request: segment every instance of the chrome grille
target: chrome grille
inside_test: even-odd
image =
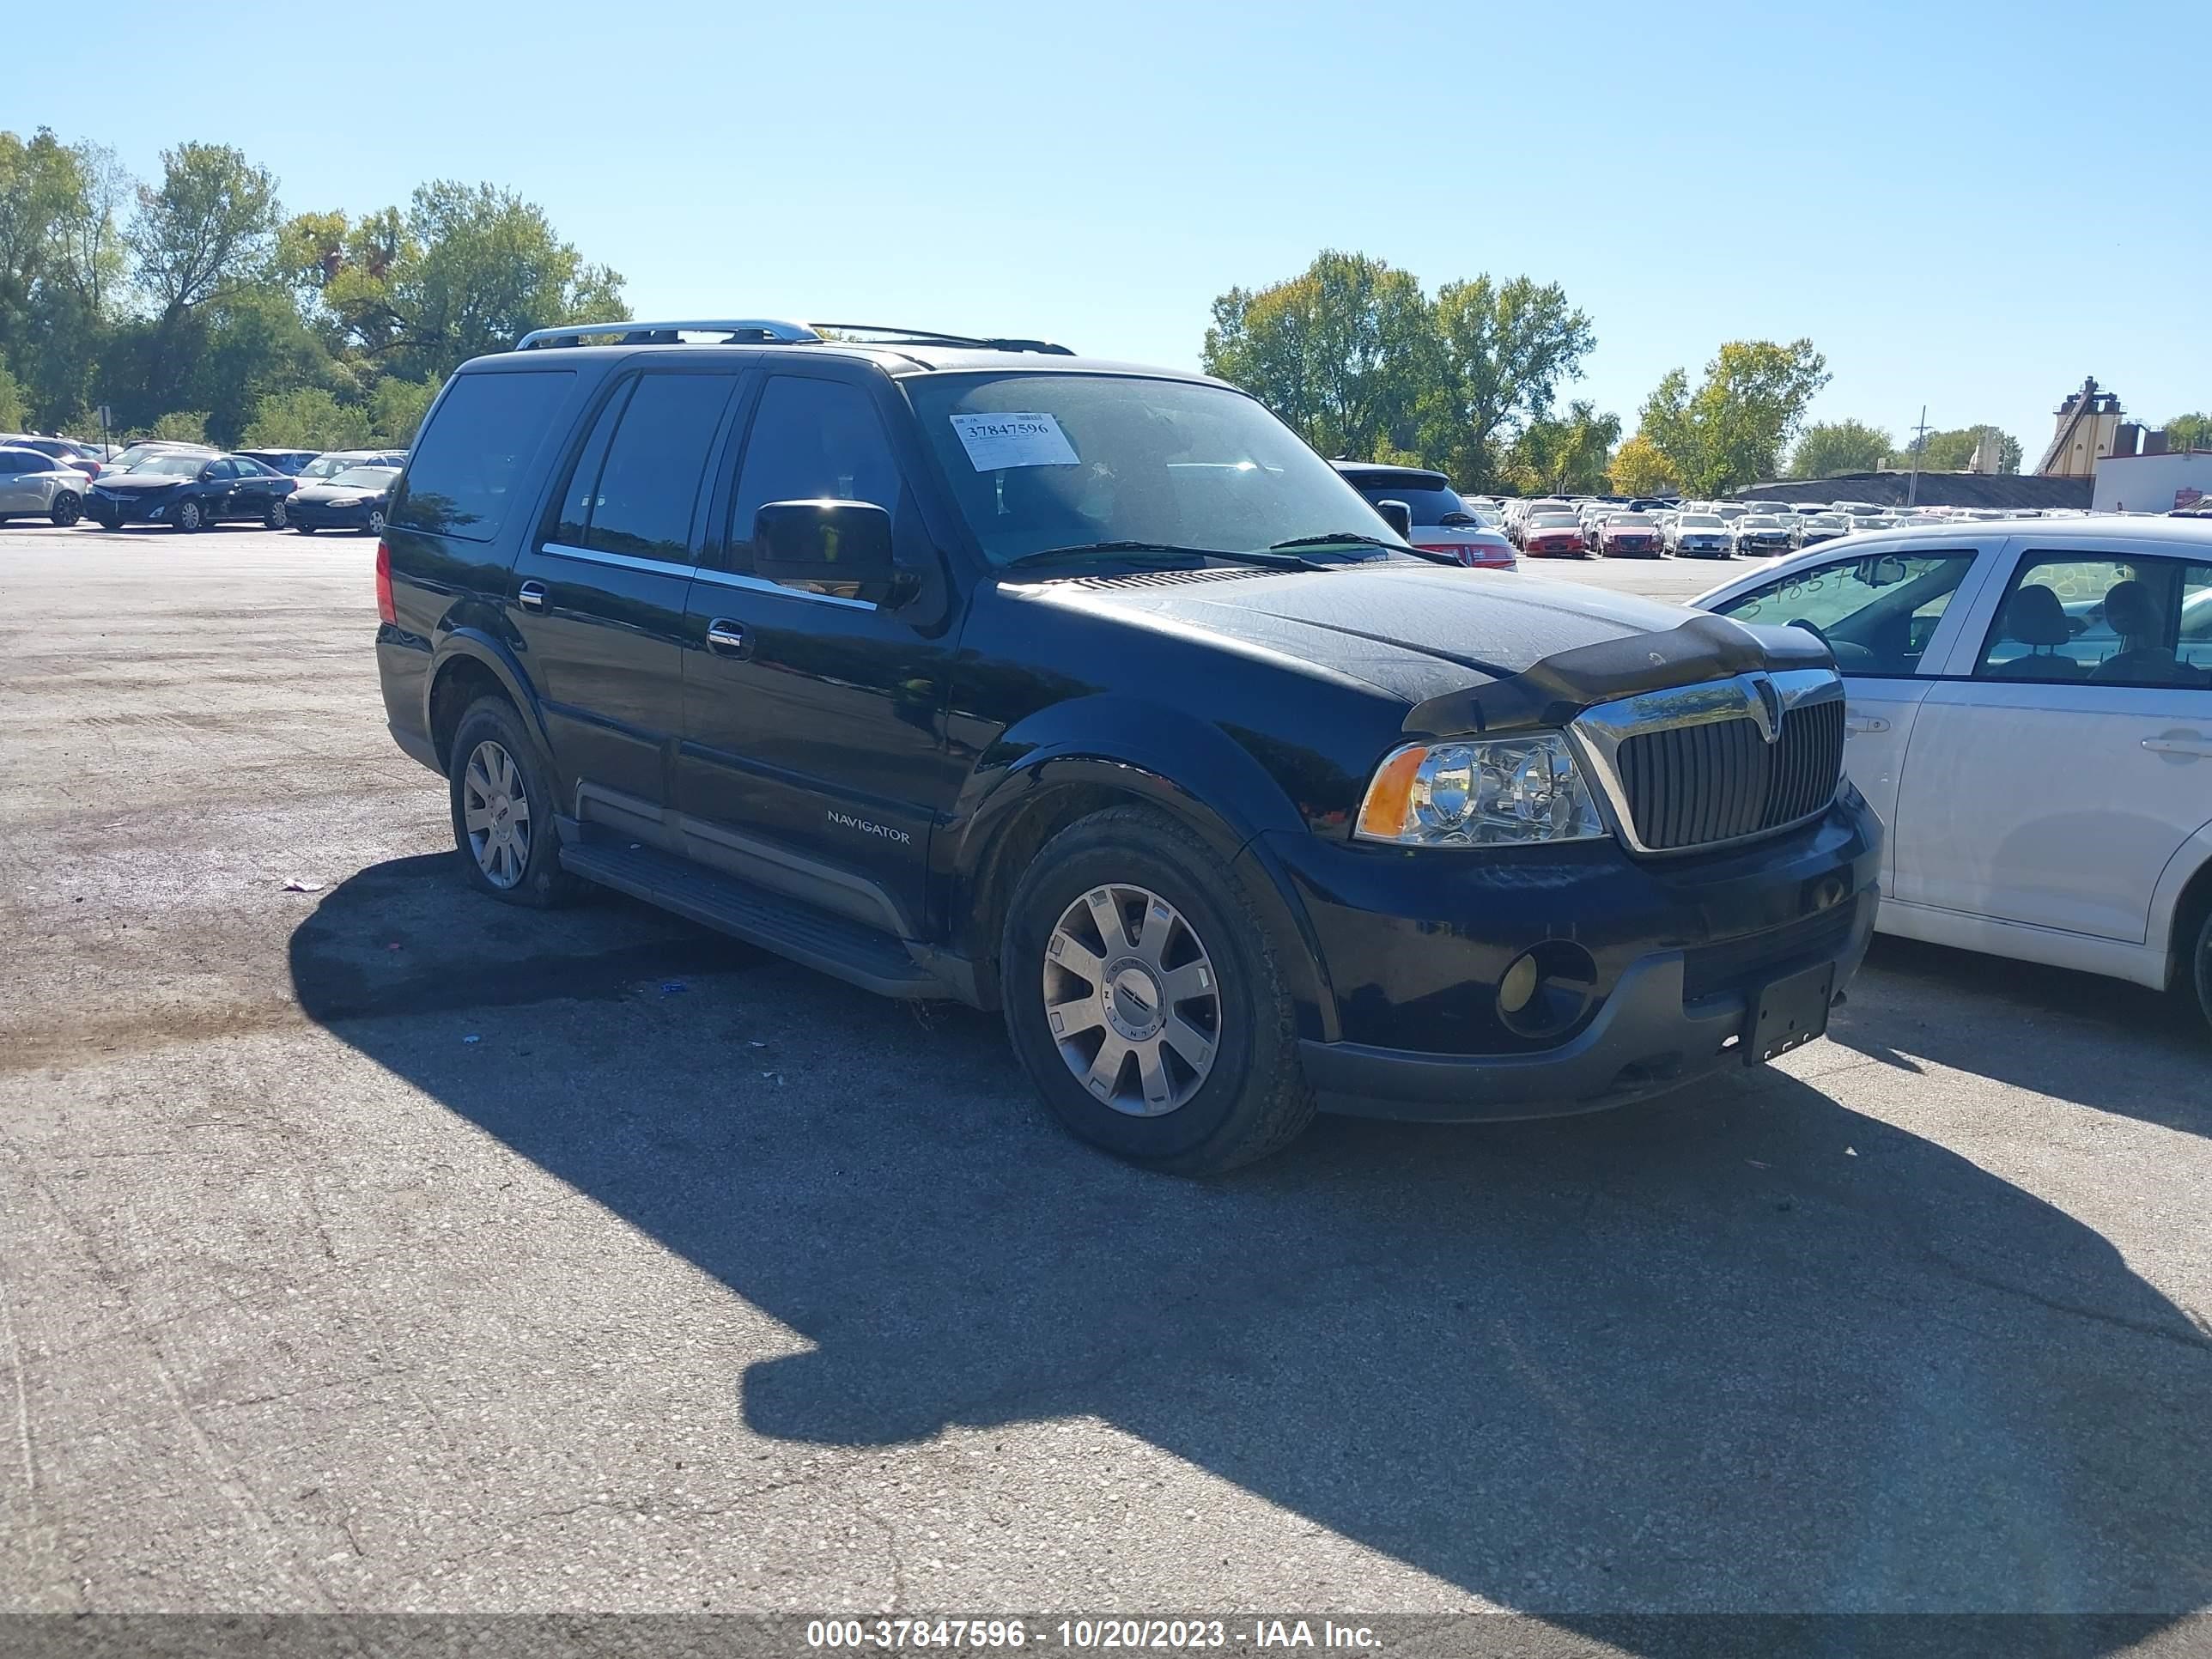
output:
[[[1754,675],[1626,699],[1585,712],[1573,728],[1631,848],[1641,852],[1676,852],[1730,842],[1786,828],[1826,810],[1840,780],[1845,727],[1841,683],[1828,671],[1804,671],[1771,676]]]

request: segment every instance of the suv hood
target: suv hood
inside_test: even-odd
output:
[[[1280,574],[1255,570],[1249,580],[1223,579],[1217,570],[1187,584],[1152,575],[1053,582],[1039,592],[1055,601],[1176,632],[1202,631],[1367,683],[1408,702],[1407,731],[1450,732],[1560,722],[1582,706],[1638,691],[1726,677],[1756,668],[1827,666],[1832,659],[1812,636],[1788,629],[1752,629],[1710,614],[1580,585],[1542,580],[1517,574],[1393,562],[1385,568]]]

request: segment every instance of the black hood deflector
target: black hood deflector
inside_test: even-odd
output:
[[[1564,726],[1584,708],[1630,696],[1759,671],[1773,672],[1833,667],[1832,656],[1816,638],[1799,629],[1746,627],[1708,612],[1693,612],[1674,628],[1591,643],[1550,656],[1510,677],[1427,699],[1409,710],[1402,727],[1408,735],[1432,736]]]

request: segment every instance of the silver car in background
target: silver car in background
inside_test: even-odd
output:
[[[88,482],[86,475],[39,451],[12,446],[0,447],[0,526],[12,517],[43,516],[57,526],[74,526],[82,515],[84,494]]]
[[[1673,516],[1664,526],[1665,548],[1680,556],[1698,556],[1724,558],[1732,557],[1733,545],[1727,521],[1714,513],[1685,511]]]

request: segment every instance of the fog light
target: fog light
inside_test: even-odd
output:
[[[1498,995],[1499,1008],[1506,1014],[1517,1014],[1528,1005],[1539,984],[1540,972],[1534,955],[1524,953],[1510,964],[1500,981]]]

